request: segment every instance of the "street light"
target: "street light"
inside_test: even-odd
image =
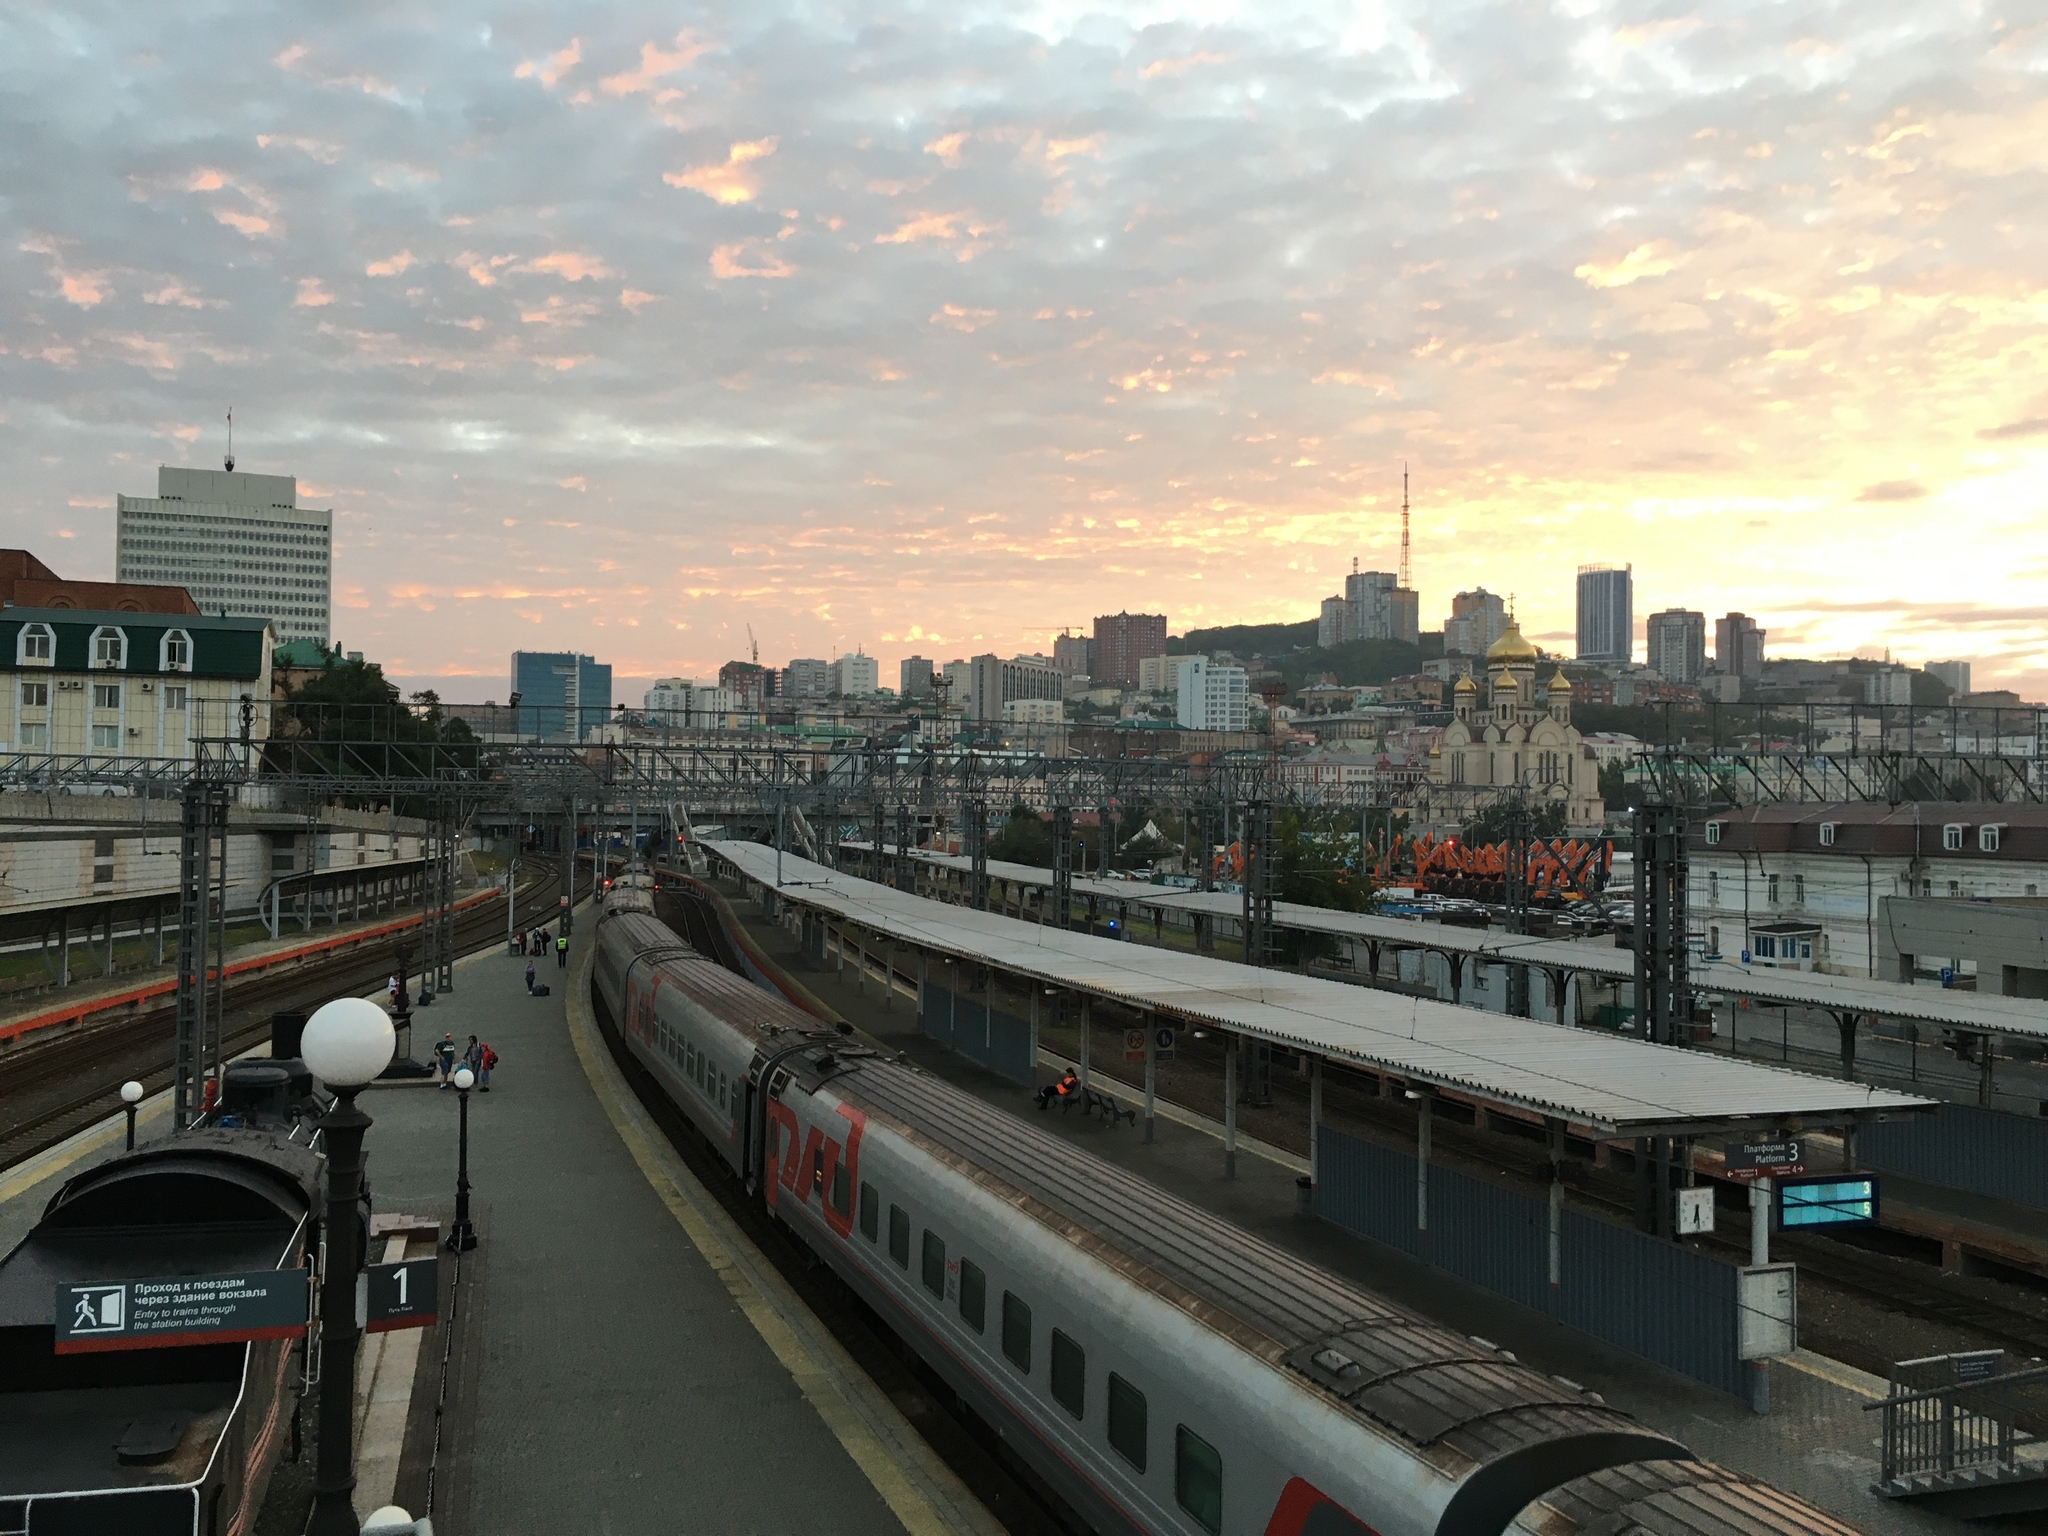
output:
[[[478,1241],[469,1216],[470,1185],[467,1173],[468,1094],[475,1081],[475,1073],[466,1065],[457,1069],[452,1078],[458,1091],[459,1128],[458,1188],[454,1223],[447,1244],[454,1252],[473,1251]]]
[[[521,863],[516,856],[510,859],[506,875],[508,955],[515,951],[515,938],[516,876]]]
[[[130,1080],[122,1085],[120,1093],[126,1118],[126,1150],[134,1151],[136,1136],[136,1121],[139,1103],[145,1093],[141,1082]]]
[[[299,1053],[309,1069],[336,1097],[320,1124],[328,1164],[327,1247],[320,1304],[322,1350],[319,1452],[314,1509],[307,1530],[310,1536],[358,1536],[360,1528],[353,1506],[353,1404],[358,1343],[357,1278],[362,1266],[358,1214],[363,1138],[372,1120],[356,1107],[356,1094],[382,1072],[392,1059],[395,1043],[393,1024],[383,1009],[365,998],[341,998],[322,1006],[306,1021]]]

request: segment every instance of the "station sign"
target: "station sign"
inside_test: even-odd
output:
[[[1797,1175],[1805,1173],[1803,1141],[1797,1137],[1776,1141],[1730,1145],[1725,1152],[1725,1174],[1732,1179],[1748,1179]]]
[[[1175,1043],[1175,1030],[1169,1026],[1161,1026],[1156,1029],[1154,1056],[1155,1062],[1166,1062],[1174,1059]]]
[[[1142,1064],[1146,1057],[1147,1031],[1141,1027],[1124,1030],[1125,1059],[1127,1064]]]
[[[438,1320],[438,1261],[431,1256],[404,1261],[369,1266],[367,1273],[367,1297],[364,1326],[368,1333],[434,1325]]]
[[[1875,1226],[1878,1221],[1879,1193],[1877,1179],[1873,1174],[1844,1174],[1783,1180],[1778,1185],[1775,1205],[1779,1230]]]
[[[55,1353],[70,1354],[255,1341],[302,1336],[310,1318],[310,1282],[307,1270],[295,1268],[236,1274],[166,1277],[112,1282],[59,1284],[55,1294]]]

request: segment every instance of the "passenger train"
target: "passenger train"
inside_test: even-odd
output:
[[[1769,1486],[1711,1465],[1580,1387],[1401,1308],[907,1064],[872,1051],[707,958],[646,912],[618,911],[601,919],[594,974],[607,1025],[768,1211],[845,1280],[1093,1531],[1245,1536],[1571,1536],[1581,1532],[1853,1534],[1852,1528]]]

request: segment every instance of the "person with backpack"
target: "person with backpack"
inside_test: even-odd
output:
[[[479,1089],[483,1092],[490,1092],[490,1079],[492,1071],[498,1060],[497,1055],[487,1042],[480,1042],[478,1046],[478,1061],[477,1072]]]

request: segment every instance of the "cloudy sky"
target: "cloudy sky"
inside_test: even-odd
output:
[[[765,660],[864,647],[884,660],[1035,648],[1104,609],[1166,609],[1174,626],[1308,617],[1351,565],[1394,561],[1403,462],[1414,474],[1414,564],[1427,626],[1469,585],[1515,593],[1529,633],[1568,648],[1576,565],[1633,562],[1638,618],[1668,605],[1758,614],[1775,653],[1975,658],[1979,677],[2047,695],[2048,337],[2048,16],[2025,3],[1637,4],[931,4],[229,6],[18,2],[0,13],[0,536],[76,576],[112,575],[112,496],[151,493],[157,463],[217,465],[232,404],[241,468],[298,474],[304,501],[337,509],[336,637],[401,673],[495,699],[513,648],[591,650],[625,677],[709,674],[758,635]]]

